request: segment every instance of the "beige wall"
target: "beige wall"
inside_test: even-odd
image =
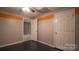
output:
[[[75,13],[74,9],[63,9],[65,10],[61,10],[57,12],[53,13],[50,13],[54,15],[55,15],[55,19],[50,20],[46,21],[39,21],[38,26],[38,40],[41,41],[42,41],[49,44],[54,45],[54,46],[63,50],[75,50]]]
[[[49,21],[45,20],[47,21],[39,21],[38,24],[38,40],[41,41],[45,42],[49,44],[52,44],[52,46],[54,42],[53,41],[54,37],[53,36],[53,31],[54,33],[53,28],[53,20],[47,20]]]
[[[52,15],[50,14],[46,14],[38,18],[38,36],[37,34],[38,38],[38,41],[48,45],[54,47],[54,29],[53,31],[54,27],[54,22],[57,22],[53,20],[55,20],[55,18],[53,14]]]
[[[23,21],[21,20],[13,19],[1,18],[0,16],[0,47],[6,46],[10,44],[18,42],[23,41]]]

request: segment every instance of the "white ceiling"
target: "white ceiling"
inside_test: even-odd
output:
[[[28,7],[30,8],[32,12],[23,12],[22,9],[24,7],[0,7],[0,11],[4,11],[15,14],[23,16],[26,18],[33,18],[37,17],[46,13],[55,11],[59,9],[63,9],[60,7]]]

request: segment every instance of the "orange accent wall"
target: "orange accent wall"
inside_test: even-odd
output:
[[[47,15],[49,16],[44,16],[38,17],[38,21],[44,21],[54,19],[56,17],[53,15]]]
[[[0,12],[0,17],[3,18],[11,19],[18,20],[22,20],[24,18],[21,16],[11,15],[11,14],[4,12]]]
[[[75,8],[75,14],[79,14],[79,8]]]

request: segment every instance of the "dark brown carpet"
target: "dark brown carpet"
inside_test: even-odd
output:
[[[9,46],[1,48],[0,47],[0,51],[62,51],[62,50],[55,48],[53,48],[44,44],[31,40],[27,41],[22,43]]]

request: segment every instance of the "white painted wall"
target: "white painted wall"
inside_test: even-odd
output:
[[[54,41],[53,40],[54,38],[53,35],[54,37],[53,32],[54,34],[53,27],[54,29],[53,24],[53,20],[47,20],[45,21],[39,21],[38,24],[38,41],[40,41],[53,45]]]
[[[28,34],[24,35],[24,29],[23,31],[23,40],[26,41],[31,40],[31,34]],[[27,18],[24,18],[23,25],[23,30],[24,28],[24,22],[28,22],[31,23],[31,19]]]
[[[37,19],[33,19],[32,21],[31,19],[31,40],[33,40],[37,41]]]
[[[28,35],[23,35],[23,40],[26,41],[31,40],[31,34],[26,34]]]
[[[13,19],[0,18],[0,47],[9,45],[17,42],[17,43],[21,41],[23,41],[23,22],[22,21],[14,20],[15,19],[11,20]]]
[[[23,37],[24,39],[24,41],[33,40],[37,41],[37,19],[31,19],[25,18],[27,19],[23,21],[26,22],[30,22],[31,24],[31,34],[22,35],[25,37]]]
[[[57,48],[64,50],[75,50],[75,13],[74,9],[63,9],[65,10],[61,10],[57,12],[51,14],[54,14],[56,16],[54,21],[52,18],[52,20],[46,21],[39,21],[38,26],[38,40],[49,44],[55,46]]]

